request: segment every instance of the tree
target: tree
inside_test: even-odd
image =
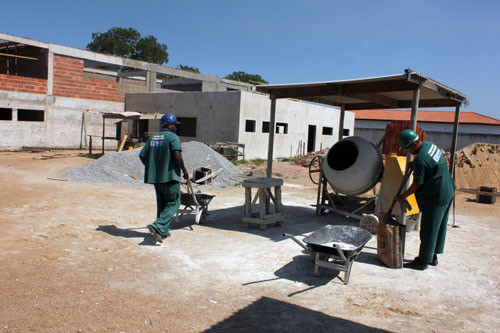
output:
[[[92,33],[92,40],[87,46],[88,50],[122,57],[156,63],[161,65],[168,62],[167,44],[158,43],[157,38],[151,35],[141,38],[141,34],[134,28],[124,28],[114,27],[103,33]]]
[[[249,74],[242,71],[236,71],[232,73],[224,77],[224,78],[237,81],[251,83],[251,84],[260,83],[268,84],[269,83],[260,76],[261,75],[255,74]]]
[[[193,67],[180,64],[177,67],[177,69],[184,70],[184,71],[188,71],[192,72],[197,73],[199,74],[200,72],[198,68],[197,67]]]

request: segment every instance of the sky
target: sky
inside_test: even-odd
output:
[[[496,101],[500,91],[500,1],[480,0],[421,0],[417,1],[351,0],[245,0],[133,0],[0,0],[0,32],[22,37],[84,49],[92,39],[92,33],[104,32],[113,27],[134,28],[144,37],[152,35],[168,47],[169,59],[167,66],[176,67],[180,64],[199,68],[200,73],[222,77],[236,71],[258,74],[271,84],[282,84],[341,80],[400,74],[409,68],[459,91],[466,95],[471,104],[460,110],[475,112],[500,119],[500,107]]]

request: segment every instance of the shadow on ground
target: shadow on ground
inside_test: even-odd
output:
[[[235,313],[231,316],[214,325],[205,332],[297,332],[389,332],[387,331],[375,328],[344,319],[328,315],[296,305],[267,297],[263,297]]]
[[[134,228],[119,228],[114,225],[99,225],[96,229],[97,231],[101,231],[113,236],[128,238],[143,238],[139,245],[152,246],[156,246],[156,241],[153,235],[148,231],[146,227]]]
[[[263,283],[267,283],[283,279],[298,283],[307,285],[307,287],[301,290],[292,293],[286,296],[291,297],[304,292],[326,285],[339,276],[340,272],[335,270],[329,270],[320,268],[319,276],[314,276],[314,259],[308,254],[303,255],[294,256],[293,260],[274,272],[277,278],[247,282],[243,284],[243,286]],[[338,282],[343,284],[343,279]]]
[[[284,216],[284,222],[280,227],[273,224],[267,226],[266,230],[261,230],[258,225],[247,226],[242,220],[243,206],[233,206],[235,207],[223,208],[210,211],[205,222],[201,225],[207,227],[248,233],[268,238],[275,242],[287,239],[283,235],[283,233],[289,233],[294,235],[303,236],[324,226],[329,224],[334,225],[358,225],[359,221],[345,218],[337,214],[328,214],[317,216],[315,214],[315,209],[306,207],[288,206],[283,206]],[[171,226],[172,230],[188,227],[190,225],[194,224],[194,215],[186,215],[181,218],[179,222],[173,222]]]

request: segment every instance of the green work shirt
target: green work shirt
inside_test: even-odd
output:
[[[172,152],[175,150],[182,151],[181,144],[179,137],[173,132],[166,130],[162,130],[149,138],[140,153],[139,156],[142,162],[145,166],[144,182],[149,184],[162,183],[166,183],[172,181],[180,181],[180,168],[175,164]]]
[[[415,194],[418,204],[421,209],[434,205],[448,203],[454,196],[454,192],[456,187],[449,171],[445,158],[439,148],[433,143],[428,141],[424,141],[414,161],[414,175],[413,182],[422,185]]]

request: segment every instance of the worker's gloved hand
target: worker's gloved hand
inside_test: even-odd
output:
[[[413,208],[412,207],[408,201],[407,200],[403,200],[399,202],[400,206],[402,211],[407,212],[405,211],[409,211]]]

